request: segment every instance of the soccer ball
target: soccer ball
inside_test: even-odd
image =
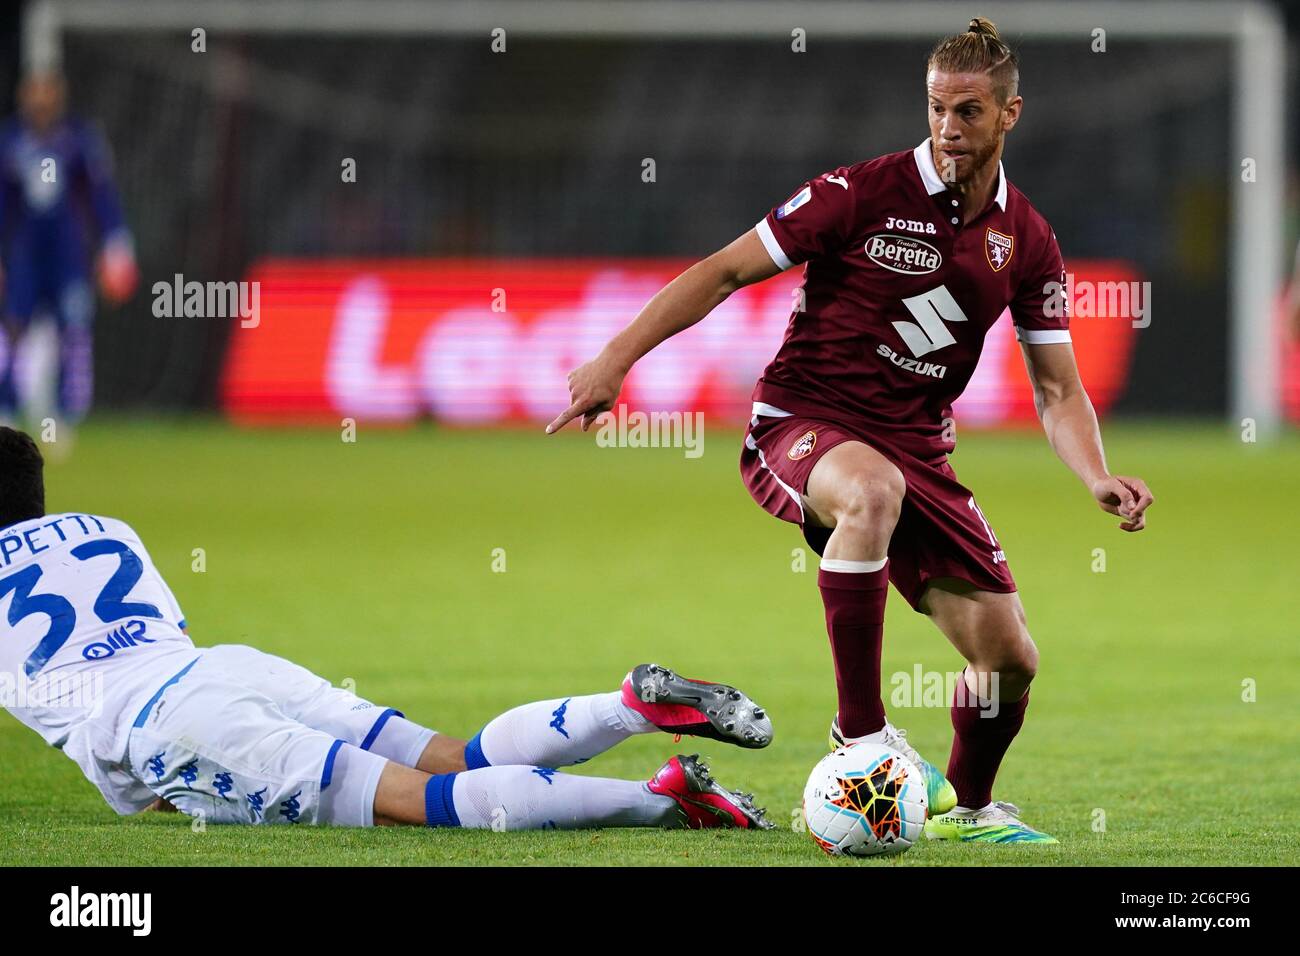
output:
[[[921,835],[927,815],[927,790],[922,772],[901,753],[879,744],[858,743],[839,748],[824,757],[814,768],[805,787],[802,808],[807,828],[814,841],[829,855],[867,856],[905,852]]]

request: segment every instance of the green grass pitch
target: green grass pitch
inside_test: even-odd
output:
[[[214,421],[100,420],[81,431],[73,458],[47,468],[50,511],[81,510],[121,517],[137,529],[184,607],[198,645],[240,641],[289,658],[436,729],[468,737],[492,715],[525,700],[614,689],[631,665],[649,660],[742,686],[772,712],[776,741],[761,753],[653,734],[633,739],[578,772],[644,779],[672,752],[702,751],[723,783],[754,791],[780,826],[770,833],[624,830],[512,834],[394,829],[209,827],[197,833],[178,815],[117,818],[71,763],[6,714],[0,720],[0,864],[677,864],[907,866],[986,864],[1296,864],[1300,818],[1300,506],[1300,437],[1255,447],[1219,426],[1126,425],[1106,429],[1112,468],[1146,477],[1158,498],[1145,533],[1124,535],[1055,459],[1039,433],[965,435],[952,462],[999,534],[1020,586],[1042,662],[1026,724],[1005,762],[994,796],[1020,804],[1027,820],[1062,840],[1056,847],[921,844],[897,860],[835,863],[792,827],[806,775],[821,755],[836,701],[812,557],[804,573],[791,569],[799,532],[761,513],[737,476],[738,434],[709,429],[702,458],[690,460],[678,449],[598,449],[591,433],[366,429],[349,445],[332,430],[239,431]],[[932,626],[891,593],[884,654],[886,691],[895,672],[959,670],[961,659]],[[923,754],[943,766],[952,739],[947,706],[889,709]],[[205,550],[206,572],[191,570],[196,548]],[[505,573],[492,571],[497,548],[504,549]],[[1093,571],[1098,548],[1105,550],[1105,573]]]

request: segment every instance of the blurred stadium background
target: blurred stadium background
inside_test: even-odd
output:
[[[239,417],[430,417],[474,423],[548,418],[568,367],[632,314],[674,270],[728,242],[820,170],[909,146],[921,138],[920,65],[934,37],[963,23],[968,5],[912,3],[906,16],[870,4],[376,3],[358,4],[60,0],[10,7],[2,93],[13,88],[22,62],[63,61],[74,111],[101,124],[111,144],[144,279],[133,300],[98,317],[95,397],[98,410],[222,409]],[[1260,417],[1267,431],[1275,406],[1300,415],[1295,357],[1264,312],[1276,305],[1297,236],[1297,175],[1276,168],[1284,150],[1257,133],[1273,131],[1294,155],[1295,124],[1281,124],[1286,88],[1267,90],[1243,136],[1242,74],[1295,82],[1268,54],[1297,43],[1297,6],[1191,2],[1170,4],[983,4],[1021,53],[1027,114],[1008,144],[1007,171],[1055,227],[1071,268],[1081,278],[1150,281],[1150,327],[1135,329],[1122,313],[1076,323],[1087,380],[1104,412],[1118,416]],[[628,397],[642,405],[739,412],[789,315],[789,287],[745,291],[726,320],[704,323],[668,361],[684,378],[651,368],[634,372]],[[264,328],[241,332],[234,321],[155,318],[153,282],[262,279]],[[1010,337],[996,334],[962,418],[965,425],[1032,419]],[[1240,150],[1254,146],[1257,182],[1243,186]],[[592,260],[557,274],[547,268],[554,258]],[[807,29],[806,52],[792,53],[791,29]],[[505,28],[506,53],[492,51],[491,28]],[[206,53],[192,51],[192,28],[206,30]],[[507,290],[506,311],[490,308],[494,287]],[[356,182],[343,182],[341,164],[355,159]],[[644,159],[653,158],[655,182],[643,182]],[[1089,28],[1105,30],[1103,54]]]
[[[776,743],[760,754],[706,751],[716,768],[791,821],[834,705],[831,665],[812,576],[793,565],[799,534],[755,510],[735,473],[750,388],[789,320],[793,273],[739,292],[704,323],[639,364],[624,392],[630,406],[708,412],[707,454],[692,462],[678,450],[607,452],[573,431],[545,440],[539,426],[568,404],[564,377],[678,270],[735,237],[827,168],[913,146],[925,136],[921,66],[935,39],[987,14],[1021,53],[1025,117],[1007,144],[1006,172],[1055,227],[1069,268],[1083,278],[1150,282],[1152,313],[1145,328],[1121,311],[1073,322],[1085,381],[1103,413],[1111,464],[1149,480],[1158,500],[1144,535],[1120,535],[1042,442],[1007,323],[994,333],[958,419],[957,468],[1006,544],[1043,656],[1031,717],[1004,767],[996,796],[1032,806],[1031,821],[1064,839],[1052,863],[1295,863],[1300,766],[1294,761],[1300,694],[1294,491],[1300,472],[1300,362],[1280,308],[1300,227],[1294,104],[1300,4],[1236,3],[654,3],[213,2],[32,0],[5,7],[0,96],[7,105],[25,62],[61,60],[73,110],[104,128],[139,258],[141,288],[119,308],[101,302],[95,328],[95,406],[69,460],[50,465],[50,506],[119,515],[137,528],[181,600],[199,643],[246,642],[293,659],[435,727],[467,736],[489,716],[525,699],[604,689],[643,657],[746,686],[780,719]],[[425,862],[431,845],[460,862],[811,862],[819,854],[787,828],[751,839],[545,834],[489,844],[471,833],[251,836],[215,830],[188,842],[172,820],[117,821],[73,766],[7,719],[0,724],[8,781],[0,790],[0,862],[257,862]],[[153,286],[197,282],[261,281],[260,319],[155,317]],[[955,671],[961,662],[928,624],[890,598],[884,672]],[[942,762],[952,737],[945,705],[896,717],[923,752]],[[596,771],[638,777],[662,762],[667,741],[640,737],[599,761]],[[906,855],[907,865],[1024,861],[931,846]],[[339,443],[341,419],[359,420],[358,444]],[[1244,441],[1243,417],[1258,420],[1260,442]],[[793,53],[791,30],[803,27],[807,52]],[[505,28],[506,53],[492,52],[494,27]],[[499,547],[511,573],[490,573]]]

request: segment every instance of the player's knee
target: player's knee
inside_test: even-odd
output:
[[[991,686],[980,688],[981,697],[991,692],[997,697],[1008,691],[1017,697],[1027,688],[1037,673],[1039,657],[1038,650],[1028,632],[1022,607],[1016,606],[1009,614],[1002,612],[971,621],[972,631],[963,637],[962,644],[978,648],[978,652],[970,661],[983,681],[992,681]]]
[[[837,527],[845,525],[852,529],[874,532],[882,528],[891,529],[897,524],[906,488],[901,474],[895,469],[856,473],[845,482],[835,515]]]
[[[1033,680],[1037,673],[1039,660],[1038,650],[1032,640],[1026,640],[1025,646],[1021,648],[1016,660],[1016,670],[1022,681],[1027,684]]]
[[[1019,689],[1027,688],[1037,674],[1039,655],[1036,646],[1023,629],[1013,637],[1009,637],[1002,648],[996,668],[1000,681]]]

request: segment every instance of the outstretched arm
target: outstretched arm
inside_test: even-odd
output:
[[[600,414],[612,408],[625,377],[634,363],[666,339],[694,325],[740,287],[771,277],[781,271],[765,248],[755,229],[751,229],[724,248],[692,266],[658,292],[630,324],[609,341],[597,357],[570,373],[568,377],[571,405],[546,427],[547,434],[557,431],[573,419],[582,416],[582,428],[585,432]]]
[[[1034,392],[1035,404],[1049,442],[1058,456],[1086,485],[1102,509],[1125,519],[1120,525],[1122,531],[1141,531],[1145,525],[1144,511],[1155,501],[1144,481],[1136,477],[1112,475],[1108,472],[1096,415],[1080,379],[1072,347],[1066,343],[1022,344],[1021,348]]]
[[[101,290],[109,301],[120,304],[130,298],[138,284],[139,274],[134,253],[134,243],[123,213],[121,201],[113,178],[111,154],[104,136],[94,127],[85,127],[84,132],[83,162],[91,209],[99,237],[100,249],[97,265]]]

